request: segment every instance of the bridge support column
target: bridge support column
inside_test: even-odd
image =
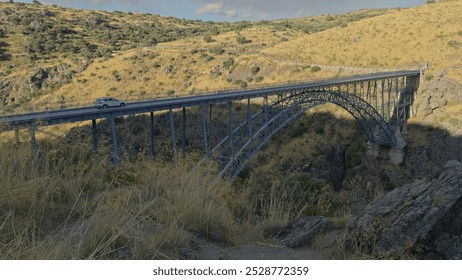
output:
[[[208,137],[207,133],[206,118],[206,111],[205,106],[201,106],[201,111],[202,125],[204,141],[204,146],[205,154],[208,159],[209,156]]]
[[[234,158],[235,152],[234,142],[233,135],[233,117],[234,119],[233,112],[232,101],[231,101],[229,102],[228,103],[229,117],[228,121],[229,137],[231,152],[231,154]]]
[[[405,121],[402,128],[402,134],[406,136],[407,134],[408,136],[408,128],[407,121]]]
[[[17,129],[15,129],[15,144],[18,145],[20,144],[20,137],[19,130]]]
[[[171,133],[171,137],[173,153],[173,159],[176,164],[177,160],[176,159],[177,155],[176,138],[175,131],[174,118],[173,109],[170,109],[169,112],[170,123]]]
[[[186,109],[184,106],[182,109],[182,118],[183,116],[182,125],[182,152],[183,158],[185,157],[186,153]]]
[[[253,138],[253,134],[251,120],[251,105],[250,98],[248,98],[247,103],[247,119],[249,134],[249,138],[251,139]]]
[[[120,164],[119,147],[117,135],[116,130],[116,126],[114,117],[110,117],[112,136],[113,140],[114,156],[114,164],[117,166],[121,165]]]
[[[155,141],[154,128],[155,130],[154,123],[155,119],[154,118],[154,112],[151,112],[150,115],[150,154],[154,159],[155,151]]]
[[[97,131],[97,124],[95,119],[93,119],[92,122],[92,134],[93,140],[92,147],[94,151],[96,151],[98,150],[98,146]]]
[[[33,127],[30,129],[31,137],[31,141],[32,157],[35,161],[37,154],[37,150],[38,152],[36,137],[35,131],[36,131],[35,127]]]
[[[407,144],[402,135],[399,128],[397,128],[395,134],[395,136],[397,140],[397,145],[393,147],[392,147],[389,153],[391,163],[398,165],[404,163],[405,159],[406,150]]]

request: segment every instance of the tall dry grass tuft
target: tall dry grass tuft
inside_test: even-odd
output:
[[[284,227],[294,220],[304,216],[317,215],[323,215],[330,216],[334,214],[335,195],[332,187],[324,182],[312,178],[308,175],[295,173],[287,176],[275,175],[269,175],[265,173],[253,173],[245,184],[245,188],[243,198],[245,202],[234,206],[240,215],[241,219],[250,223],[257,223],[257,228],[265,236],[270,236],[276,234]],[[244,209],[238,208],[243,206],[248,207]]]
[[[196,161],[184,160],[178,164],[154,162],[141,158],[135,162],[127,161],[119,168],[110,165],[107,159],[91,152],[87,147],[57,143],[47,143],[43,142],[36,158],[32,161],[29,147],[2,144],[0,162],[0,257],[6,259],[132,259],[177,258],[176,248],[188,247],[188,238],[193,233],[209,238],[228,242],[234,239],[236,225],[225,200],[225,191],[229,184],[220,179],[214,170],[192,169]]]

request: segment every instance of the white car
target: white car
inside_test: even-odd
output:
[[[126,105],[126,103],[115,98],[109,97],[102,97],[96,99],[94,106],[99,109],[106,109],[110,107],[125,107]]]

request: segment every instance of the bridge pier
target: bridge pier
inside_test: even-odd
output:
[[[18,146],[20,143],[20,137],[19,130],[17,129],[15,129],[15,144]]]
[[[35,161],[38,151],[38,149],[36,137],[36,132],[35,134],[36,129],[35,127],[31,127],[30,129],[31,137],[31,143],[32,157]]]
[[[154,112],[150,112],[150,154],[153,159],[155,155],[155,128],[154,123],[155,119],[154,118]]]
[[[119,146],[118,141],[116,130],[116,126],[114,117],[111,117],[110,119],[111,125],[111,129],[113,142],[114,154],[114,164],[117,166],[121,165],[120,164]]]
[[[183,116],[182,123],[182,153],[183,159],[186,155],[186,109],[184,106],[182,109],[182,118]]]
[[[398,165],[403,164],[405,160],[406,150],[407,144],[403,137],[399,128],[398,126],[395,133],[395,136],[397,140],[397,145],[391,148],[390,152],[389,153],[390,158],[390,162],[396,165]]]
[[[392,147],[391,148],[389,152],[389,159],[392,164],[398,165],[403,164],[405,160],[407,144],[399,128],[397,128],[394,135],[395,135],[397,141],[397,145]],[[372,143],[368,141],[367,146],[367,155],[377,158],[380,154],[380,145],[373,143]]]
[[[202,105],[201,108],[201,114],[202,124],[204,143],[204,149],[206,157],[207,158],[208,158],[210,153],[209,154],[208,137],[207,132],[206,113],[206,109],[204,105]],[[211,120],[210,123],[211,125]]]
[[[177,154],[176,137],[175,132],[174,115],[172,107],[171,109],[170,107],[169,112],[170,125],[171,133],[171,138],[173,153],[173,160],[176,164],[177,160]]]
[[[92,147],[95,152],[98,150],[98,146],[97,131],[97,126],[96,119],[93,119],[92,122],[92,134],[93,140]]]

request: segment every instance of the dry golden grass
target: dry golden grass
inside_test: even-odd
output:
[[[349,66],[374,69],[390,69],[421,68],[427,61],[430,66],[429,74],[448,70],[447,76],[461,82],[462,78],[454,70],[462,65],[462,48],[453,42],[462,42],[461,29],[456,23],[462,19],[459,12],[462,8],[462,1],[450,1],[408,9],[389,11],[383,15],[350,23],[346,26],[329,29],[319,33],[307,34],[300,31],[282,32],[263,26],[256,26],[244,29],[240,32],[250,43],[238,44],[236,31],[210,36],[212,40],[207,43],[202,36],[161,44],[153,48],[143,48],[117,53],[115,57],[105,60],[96,60],[85,71],[74,78],[71,84],[62,87],[52,96],[44,97],[41,103],[84,105],[90,104],[96,97],[110,95],[129,100],[147,99],[172,95],[198,94],[231,87],[240,89],[242,80],[249,86],[258,86],[262,84],[282,83],[347,75],[361,70],[350,70]],[[321,66],[322,70],[318,72],[311,71],[311,64],[340,66],[331,68]],[[223,65],[230,57],[235,62],[228,70]],[[220,54],[212,53],[212,47],[219,47],[224,51]],[[251,69],[255,66],[259,67],[258,73],[252,74]]]
[[[230,187],[228,182],[218,179],[216,173],[211,170],[190,170],[191,163],[185,162],[177,165],[156,163],[142,160],[136,163],[125,162],[124,168],[115,168],[105,163],[105,159],[94,154],[86,147],[70,146],[56,143],[49,146],[45,142],[41,142],[41,149],[35,160],[30,160],[31,152],[27,147],[2,144],[0,191],[0,252],[3,259],[105,259],[122,258],[121,252],[126,248],[130,249],[129,258],[176,258],[175,248],[187,246],[187,232],[195,232],[205,237],[230,242],[235,238],[235,223],[224,199],[224,192]]]
[[[255,180],[248,182],[253,186],[244,191],[240,185],[232,186],[230,182],[220,177],[213,167],[195,167],[197,161],[193,159],[182,159],[176,164],[152,161],[141,157],[136,162],[124,161],[122,168],[113,167],[104,155],[111,153],[104,150],[97,154],[85,145],[71,145],[49,140],[41,140],[39,153],[31,160],[30,144],[1,144],[0,173],[0,254],[2,259],[161,259],[179,258],[177,249],[191,246],[190,238],[193,233],[208,239],[234,244],[251,240],[261,240],[268,234],[273,234],[293,220],[307,213],[327,213],[331,206],[331,188],[316,190],[316,194],[308,187],[312,200],[305,200],[306,196],[301,196],[302,185],[292,185],[289,180],[274,181],[268,193],[258,192],[269,182]],[[255,215],[260,217],[255,224]]]
[[[429,63],[431,72],[438,72],[442,70],[461,66],[462,49],[450,41],[462,42],[462,27],[458,24],[461,20],[462,1],[447,1],[447,2],[390,12],[384,15],[349,24],[345,27],[340,27],[327,30],[321,33],[306,35],[286,43],[275,46],[264,51],[268,55],[277,55],[293,61],[331,65],[340,65],[370,68],[396,69],[405,68],[421,68],[425,62]],[[447,76],[462,82],[461,76],[455,71],[451,71]]]
[[[294,82],[358,73],[362,70],[351,70],[348,66],[377,69],[421,68],[428,61],[431,75],[446,69],[447,76],[461,82],[462,78],[457,74],[462,64],[461,29],[457,23],[462,19],[459,12],[462,8],[461,1],[445,1],[440,3],[409,9],[393,10],[377,12],[378,16],[344,24],[318,33],[308,34],[296,29],[280,31],[272,25],[254,24],[238,32],[249,41],[243,44],[237,41],[238,31],[225,32],[210,36],[211,40],[205,40],[204,36],[192,37],[167,43],[162,43],[155,47],[119,51],[111,59],[95,59],[86,70],[72,78],[72,82],[33,101],[33,109],[68,107],[90,105],[96,97],[108,95],[131,101],[171,96],[198,94],[226,88],[242,88],[243,83],[250,87],[265,84]],[[188,24],[167,18],[138,14],[119,14],[99,11],[95,12],[49,7],[32,6],[28,9],[49,9],[63,16],[84,20],[98,15],[103,16],[112,24],[152,22],[174,25]],[[61,56],[41,62],[45,66],[52,66],[64,62],[77,67],[76,62]],[[37,64],[29,63],[29,67],[21,67],[10,73],[11,77],[27,76]],[[20,34],[11,34],[11,50],[21,50],[22,39]],[[13,53],[18,65],[28,65],[25,53]],[[326,17],[315,17],[293,21],[297,24],[312,21],[322,24]],[[311,64],[320,64],[322,69],[318,72],[312,71]],[[233,66],[224,67],[224,63],[231,58]],[[213,53],[213,47],[223,49],[222,53]],[[260,67],[258,73],[251,73],[254,66]]]

